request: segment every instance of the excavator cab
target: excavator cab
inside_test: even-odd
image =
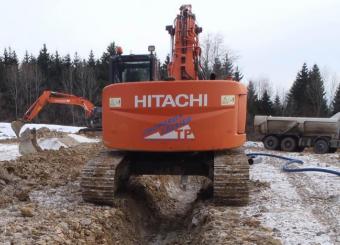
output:
[[[111,57],[110,64],[110,74],[109,78],[111,83],[139,82],[142,81],[154,81],[159,80],[159,62],[155,55],[151,52],[150,54],[134,55],[133,54],[129,55],[116,55]]]

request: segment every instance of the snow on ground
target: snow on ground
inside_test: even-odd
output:
[[[263,143],[261,142],[260,142],[249,141],[245,142],[243,146],[246,147],[261,148],[263,148]]]
[[[11,128],[10,123],[0,123],[0,140],[5,139],[13,138],[16,137],[14,132]]]
[[[247,207],[245,215],[258,215],[260,220],[264,225],[274,229],[275,235],[285,244],[340,244],[340,180],[339,176],[328,174],[315,172],[293,173],[286,173],[281,170],[284,161],[267,157],[263,157],[262,162],[251,166],[251,179],[269,183],[271,187],[261,192],[255,203]],[[257,144],[249,143],[255,148],[247,149],[245,153],[256,152],[262,152],[275,154],[300,159],[304,161],[304,165],[294,165],[297,167],[325,167],[340,171],[340,153],[319,155],[310,152],[296,153],[269,151],[257,148]]]
[[[70,134],[67,136],[69,136],[76,140],[77,142],[82,143],[95,143],[99,142],[99,139],[94,139],[86,137],[81,135],[74,134]]]
[[[34,128],[38,129],[43,127],[47,127],[48,128],[52,131],[56,131],[68,133],[75,133],[77,132],[84,127],[65,126],[61,125],[43,124],[25,124],[21,130],[22,133],[26,128],[30,128],[30,129]],[[6,139],[15,138],[16,136],[14,132],[11,127],[11,124],[9,123],[0,123],[0,140]]]
[[[281,168],[284,162],[280,160],[266,157],[263,157],[262,162],[255,164],[251,166],[250,175],[253,181],[265,182],[269,184],[268,188],[261,189],[248,206],[243,208],[243,215],[248,217],[253,216],[260,220],[263,225],[272,229],[276,237],[281,240],[283,244],[340,244],[340,178],[334,175],[314,172],[298,173],[284,173]],[[257,152],[270,153],[300,159],[306,162],[302,165],[294,165],[297,167],[325,167],[340,171],[340,152],[332,154],[319,155],[306,151],[299,153],[276,152],[265,150],[262,143],[258,142],[246,142],[244,146],[246,147],[246,153]],[[79,143],[88,143],[97,142],[97,139],[90,139],[86,137],[74,134],[81,128],[46,124],[44,125],[34,125],[31,127],[47,127],[52,130],[56,130],[70,133],[68,136]],[[17,144],[0,144],[0,161],[14,159],[19,156],[18,148]],[[49,139],[40,139],[39,144],[45,149],[58,149],[62,146],[64,147],[68,146],[57,138],[51,138]],[[0,123],[0,139],[9,138],[14,136],[9,123]],[[173,192],[172,186],[167,186],[167,191]],[[179,193],[172,193],[175,195]]]
[[[62,147],[63,147],[67,148],[68,146],[60,141],[58,138],[48,138],[44,139],[39,139],[38,141],[38,145],[44,150],[58,150]]]
[[[26,124],[21,131],[22,132],[27,128],[34,128],[38,129],[44,127],[48,128],[52,131],[57,131],[61,132],[70,133],[64,138],[46,138],[38,139],[38,143],[40,147],[44,150],[58,150],[62,147],[67,147],[75,145],[82,143],[94,143],[99,142],[99,139],[94,139],[88,138],[84,136],[74,134],[84,127],[78,127],[57,125],[41,124]],[[11,160],[15,159],[20,156],[18,145],[17,143],[10,143],[6,144],[0,144],[0,161]],[[0,140],[5,140],[7,139],[16,138],[15,134],[11,128],[10,123],[0,123]]]
[[[0,144],[0,161],[2,161],[11,160],[16,158],[20,156],[19,152],[19,148],[17,144]]]

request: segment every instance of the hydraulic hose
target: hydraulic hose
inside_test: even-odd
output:
[[[287,157],[283,156],[265,153],[248,153],[250,154],[246,154],[250,159],[249,158],[249,163],[251,164],[255,163],[254,159],[259,156],[263,156],[277,158],[283,160],[287,161],[286,162],[282,167],[282,170],[286,172],[307,172],[311,171],[316,172],[321,172],[325,173],[334,174],[338,176],[340,176],[340,172],[339,171],[323,168],[290,168],[289,165],[293,163],[303,164],[304,162],[301,160]]]

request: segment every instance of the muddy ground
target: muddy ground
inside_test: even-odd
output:
[[[100,143],[95,144],[83,144],[70,148],[63,148],[58,151],[45,151],[32,155],[24,156],[11,161],[0,161],[0,244],[300,244],[339,244],[340,195],[338,178],[315,174],[311,177],[307,174],[287,174],[280,171],[280,163],[273,161],[251,166],[251,201],[247,207],[223,207],[214,205],[209,194],[209,181],[202,177],[190,177],[185,185],[179,176],[147,176],[131,178],[124,192],[119,192],[114,207],[92,205],[82,201],[79,184],[79,178],[83,163],[104,147]],[[332,185],[332,188],[320,187],[314,178],[323,180],[327,186]],[[260,149],[249,146],[246,151],[257,151]],[[331,156],[327,165],[334,164]],[[307,224],[304,219],[309,219]]]

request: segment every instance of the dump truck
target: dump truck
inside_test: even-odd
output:
[[[335,153],[339,147],[340,149],[340,112],[329,118],[290,117],[282,117],[264,116],[256,115],[255,117],[254,124],[255,132],[262,136],[262,140],[266,149],[273,150],[280,150],[290,152],[298,152],[302,151],[307,147],[313,147],[315,153],[321,154],[328,153]]]

